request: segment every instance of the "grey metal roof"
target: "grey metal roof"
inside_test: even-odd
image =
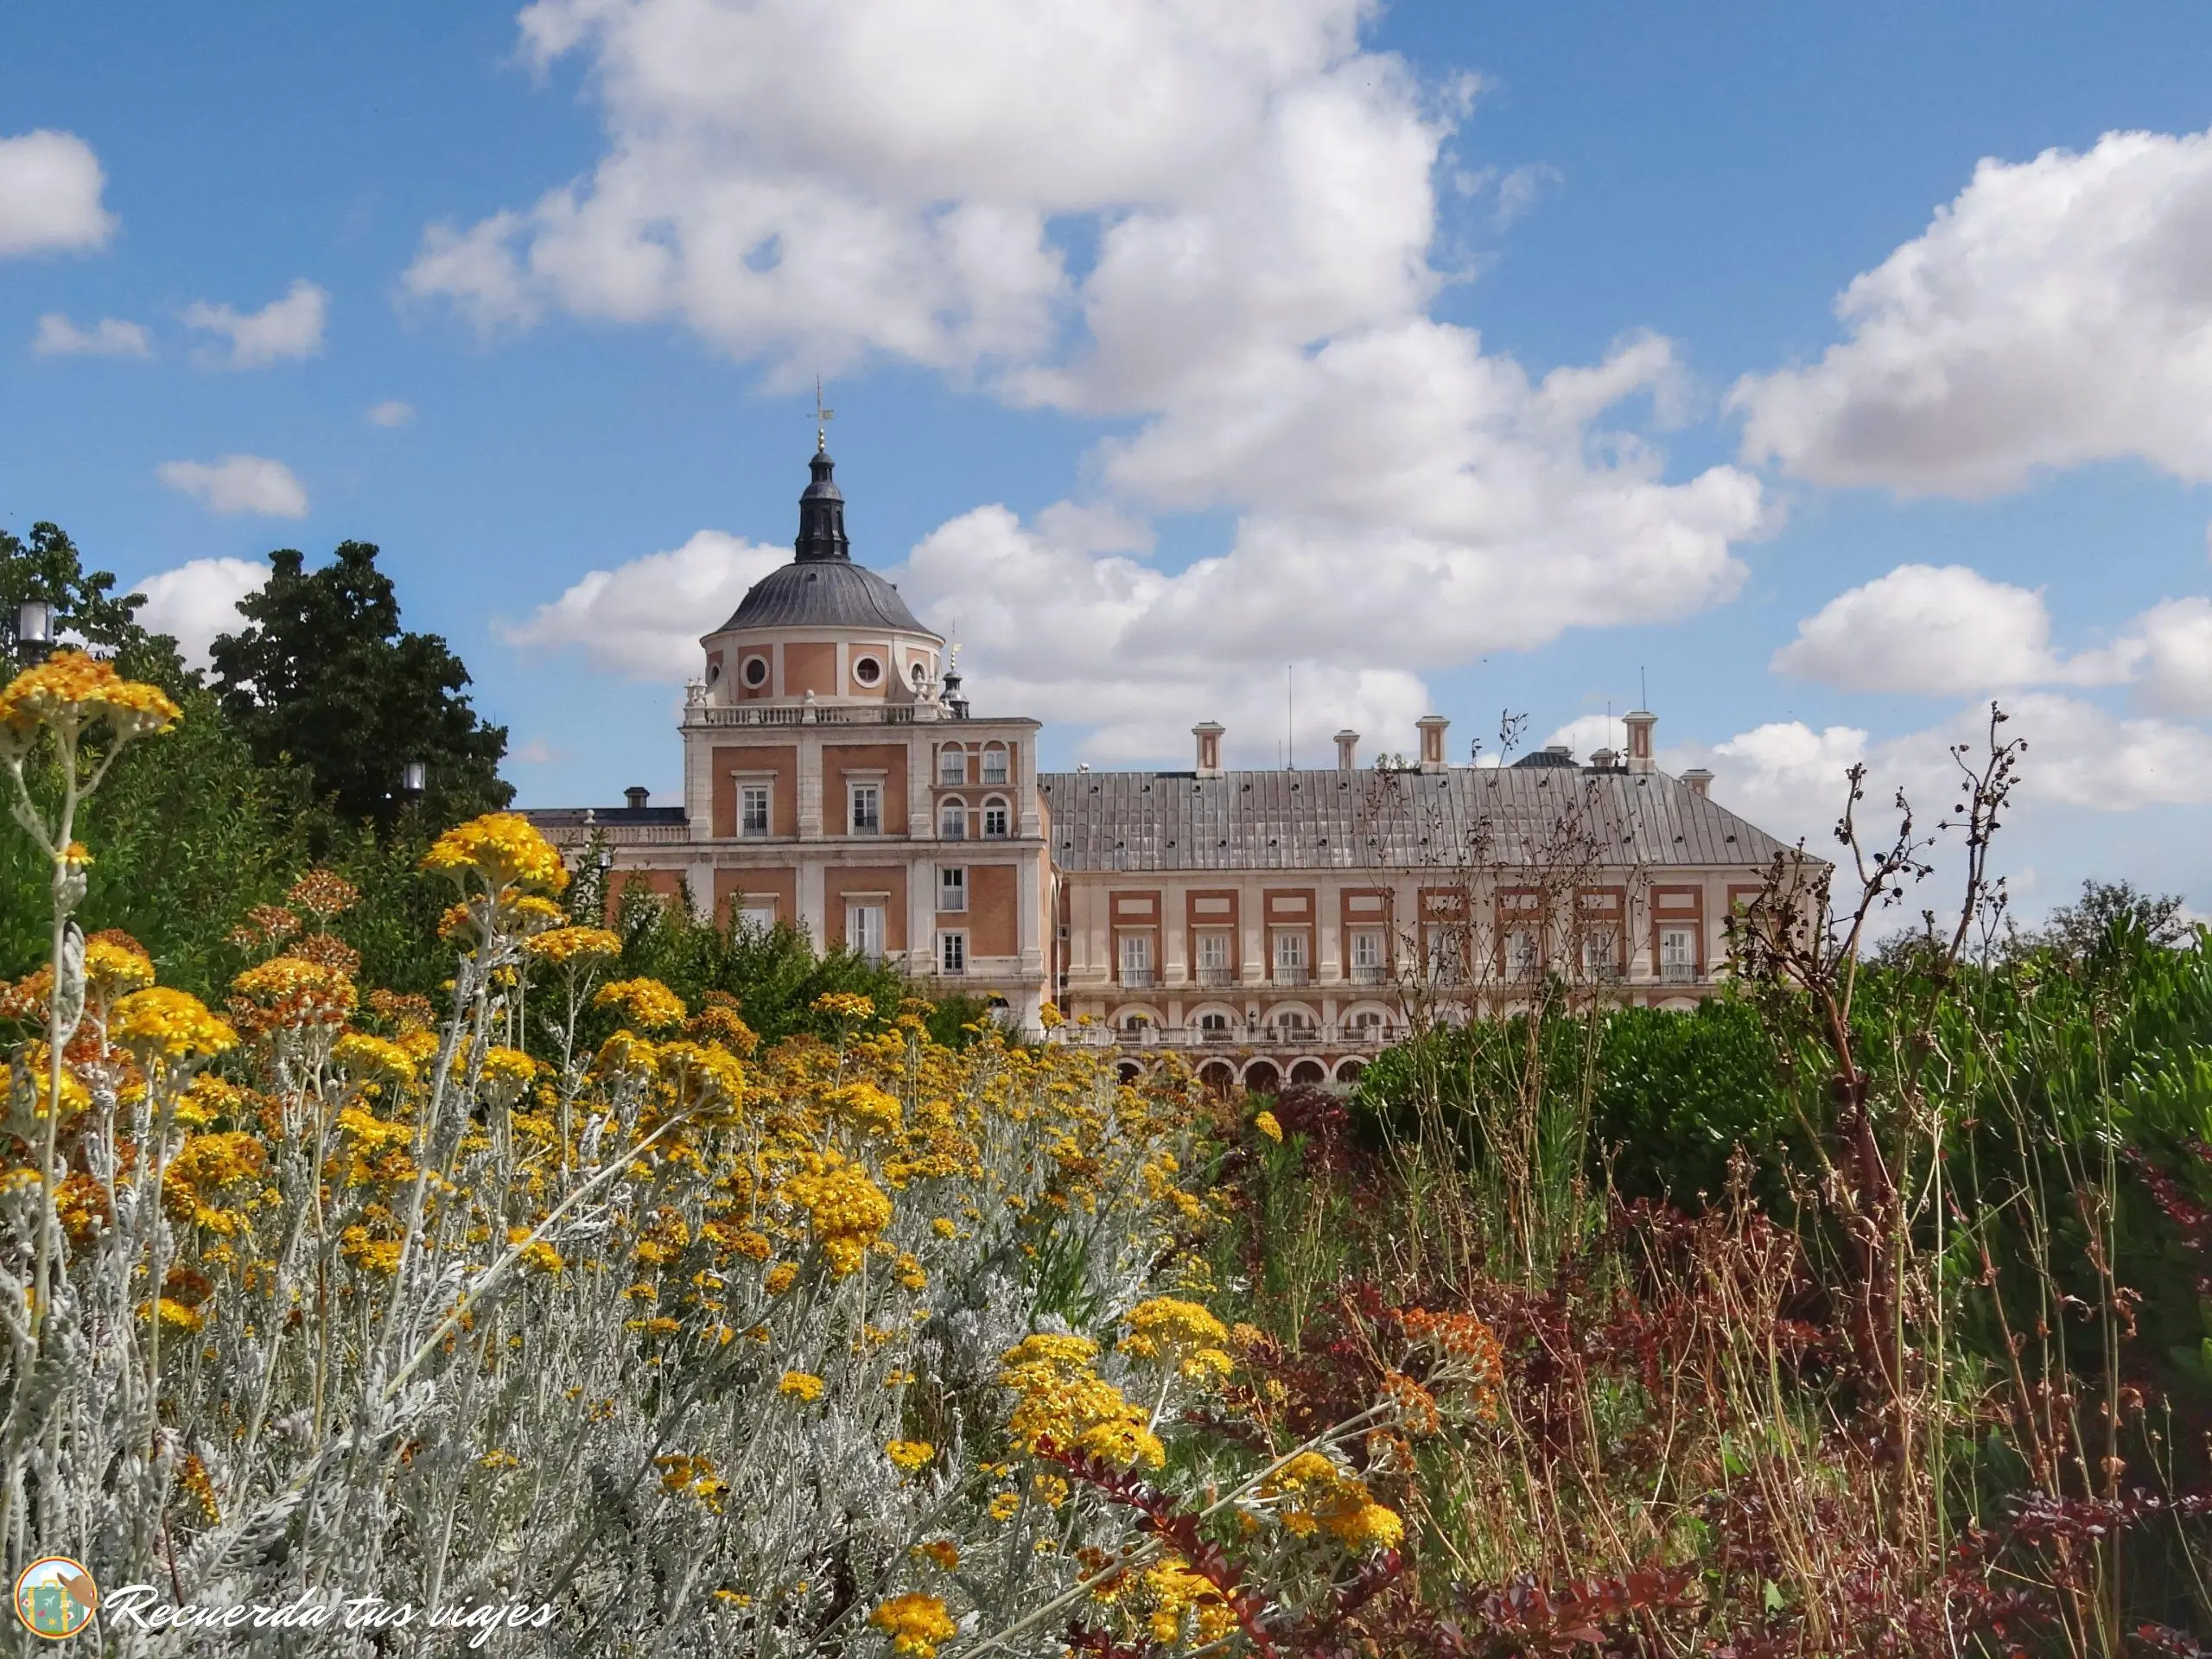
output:
[[[1052,772],[1039,777],[1052,810],[1051,855],[1068,871],[1281,870],[1402,870],[1433,865],[1447,869],[1475,863],[1559,864],[1580,833],[1605,862],[1643,866],[1765,865],[1784,844],[1669,775],[1544,766],[1529,769],[1456,767],[1439,775],[1410,772],[1246,771],[1202,780],[1191,772]]]
[[[805,626],[877,628],[931,634],[914,617],[893,584],[867,567],[840,558],[816,558],[783,565],[754,584],[718,632],[756,627]]]
[[[683,824],[689,821],[684,807],[648,807],[638,808],[550,808],[521,809],[522,816],[540,829],[568,828],[594,824],[611,827],[651,825]]]

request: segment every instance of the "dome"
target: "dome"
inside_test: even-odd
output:
[[[795,626],[886,629],[936,637],[914,617],[893,585],[867,567],[842,559],[817,559],[782,566],[753,585],[717,632],[751,628]]]

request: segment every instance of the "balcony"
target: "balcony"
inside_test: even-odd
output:
[[[1152,989],[1157,982],[1154,972],[1150,967],[1138,967],[1124,964],[1120,970],[1118,983],[1126,989]]]
[[[1350,973],[1350,982],[1364,985],[1379,985],[1392,982],[1391,969],[1381,963],[1363,964],[1354,963]]]
[[[1218,988],[1231,986],[1237,982],[1236,970],[1226,966],[1200,966],[1194,970],[1194,982],[1200,987]]]
[[[1272,982],[1274,985],[1287,987],[1306,987],[1311,982],[1311,969],[1305,964],[1287,964],[1279,963],[1274,966]]]
[[[684,709],[683,725],[696,728],[795,726],[809,724],[858,725],[910,724],[916,722],[918,709],[928,707],[930,713],[923,718],[944,718],[943,714],[931,705],[906,704],[878,706],[772,705],[690,703]]]
[[[1661,982],[1668,984],[1688,984],[1699,982],[1700,976],[1695,964],[1691,963],[1662,963],[1660,971]]]

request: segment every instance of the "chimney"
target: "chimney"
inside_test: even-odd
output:
[[[1440,773],[1447,769],[1444,739],[1449,722],[1446,717],[1433,715],[1421,718],[1416,723],[1420,733],[1420,770],[1425,773]]]
[[[1224,774],[1220,758],[1220,741],[1225,728],[1218,723],[1208,721],[1192,728],[1196,741],[1196,772],[1199,778],[1219,778]]]
[[[1681,781],[1688,786],[1692,794],[1700,798],[1709,798],[1709,788],[1713,774],[1703,766],[1690,769],[1681,774]]]
[[[624,791],[627,809],[633,810],[640,810],[646,808],[651,791],[645,786],[630,786]]]
[[[1637,710],[1624,715],[1624,721],[1628,735],[1627,769],[1632,772],[1649,773],[1656,770],[1653,748],[1653,732],[1657,716],[1649,711]]]
[[[1338,754],[1337,764],[1338,772],[1350,772],[1357,769],[1357,751],[1359,735],[1356,731],[1346,728],[1335,734]]]
[[[1619,757],[1616,751],[1606,747],[1602,747],[1592,753],[1590,760],[1590,768],[1596,771],[1609,772],[1617,770]]]

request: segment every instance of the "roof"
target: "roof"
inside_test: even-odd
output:
[[[913,615],[893,584],[865,566],[842,559],[818,558],[783,565],[753,585],[718,632],[741,629],[791,626],[857,627],[931,634]]]
[[[1529,769],[1454,767],[1446,772],[1235,771],[1211,779],[1184,772],[1053,772],[1039,778],[1051,805],[1051,855],[1064,871],[1404,870],[1431,863],[1447,869],[1471,863],[1554,864],[1567,857],[1575,823],[1586,823],[1605,862],[1651,867],[1767,864],[1785,844],[1668,774],[1541,767]]]
[[[688,815],[685,807],[557,808],[521,809],[522,816],[540,830],[590,826],[616,827],[688,823]]]

